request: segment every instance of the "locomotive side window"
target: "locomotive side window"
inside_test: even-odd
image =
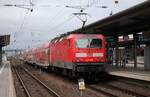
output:
[[[70,48],[70,39],[68,39],[68,48]]]
[[[102,40],[100,39],[90,38],[84,39],[86,38],[82,39],[77,39],[75,43],[77,49],[78,48],[101,48],[102,46]]]

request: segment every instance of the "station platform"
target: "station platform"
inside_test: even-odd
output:
[[[123,68],[118,67],[120,68],[116,68],[112,67],[112,68],[109,72],[110,75],[118,76],[123,77],[136,79],[145,81],[149,81],[150,83],[150,70],[145,70],[145,69],[140,67],[136,69],[134,68],[129,67]]]
[[[13,78],[11,70],[11,67],[9,63],[7,63],[3,65],[1,63],[0,66],[0,97],[16,97],[16,95],[14,85]]]

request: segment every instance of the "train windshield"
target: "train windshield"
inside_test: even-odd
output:
[[[101,39],[89,38],[84,38],[82,39],[77,39],[76,42],[76,48],[101,48],[102,46],[102,40]]]

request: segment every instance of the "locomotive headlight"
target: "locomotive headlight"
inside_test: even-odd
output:
[[[85,53],[76,53],[75,56],[78,57],[87,57],[87,54]]]
[[[93,57],[103,57],[103,53],[93,53]]]

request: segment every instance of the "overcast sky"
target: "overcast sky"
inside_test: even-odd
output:
[[[82,26],[82,22],[76,17],[72,14],[80,11],[79,9],[69,8],[65,7],[68,6],[85,6],[89,4],[92,4],[92,6],[85,9],[84,12],[88,13],[89,14],[86,25],[109,16],[112,10],[114,14],[120,11],[124,10],[128,8],[136,5],[142,2],[147,1],[145,0],[117,0],[120,2],[117,4],[114,3],[115,0],[31,0],[34,4],[33,8],[33,12],[30,12],[29,10],[21,8],[4,6],[2,5],[9,4],[14,4],[18,5],[22,4],[24,5],[28,5],[30,4],[29,0],[0,0],[0,35],[9,34],[11,34],[11,42],[9,46],[6,47],[14,49],[19,48],[24,48],[40,46],[43,42],[47,41],[63,33],[66,33],[67,31],[71,31],[81,27]],[[109,8],[104,9],[99,7],[100,6],[104,6],[104,5],[108,7]],[[30,8],[33,6],[25,6]]]

